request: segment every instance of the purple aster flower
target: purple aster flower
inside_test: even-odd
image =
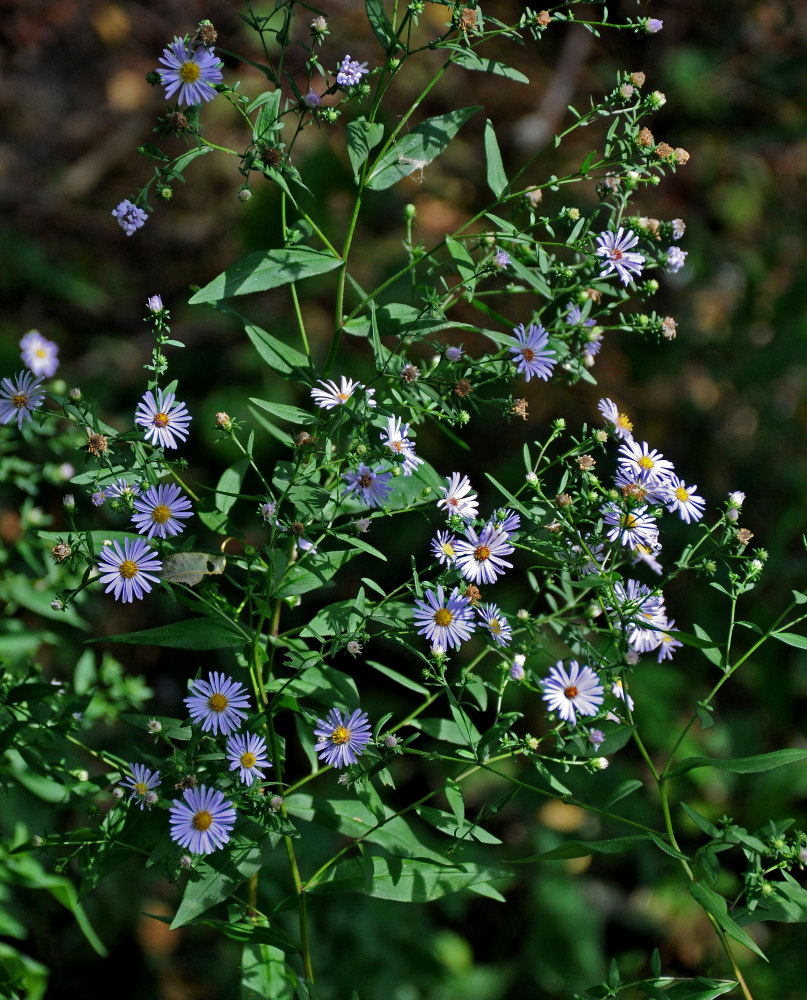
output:
[[[657,492],[665,493],[674,474],[673,463],[665,459],[661,453],[651,448],[645,441],[640,445],[632,439],[620,445],[618,461],[620,470],[628,477]]]
[[[611,690],[612,695],[626,704],[630,712],[633,712],[635,705],[634,701],[626,689],[622,678],[620,677],[613,682]]]
[[[657,649],[661,642],[661,631],[668,627],[665,604],[662,595],[654,593],[646,586],[631,578],[625,585],[618,583],[614,585],[615,604],[606,606],[616,627],[622,629],[624,621],[628,643],[636,653],[644,653]]]
[[[142,764],[131,763],[130,768],[133,774],[125,778],[120,784],[131,791],[131,799],[138,800],[141,812],[146,804],[150,808],[155,800],[147,801],[148,793],[161,784],[159,771],[153,772]]]
[[[42,378],[36,377],[29,371],[21,371],[13,379],[3,378],[0,384],[0,424],[7,424],[16,420],[20,430],[25,419],[32,420],[32,412],[41,406],[45,398],[45,391],[41,388]]]
[[[111,213],[115,217],[127,236],[132,236],[137,230],[143,226],[149,217],[147,213],[127,199],[123,199]]]
[[[454,588],[447,600],[442,585],[438,585],[436,591],[428,590],[424,592],[425,600],[415,600],[414,620],[419,634],[426,636],[429,641],[445,650],[448,646],[459,648],[460,644],[469,639],[471,634],[476,628],[469,599]]]
[[[632,435],[633,425],[627,415],[621,412],[613,401],[607,398],[604,398],[599,401],[598,408],[605,421],[611,424],[617,436],[624,440],[632,440]]]
[[[498,575],[502,575],[506,568],[512,568],[512,564],[501,557],[514,552],[513,546],[508,544],[508,534],[497,529],[492,523],[487,523],[478,535],[474,528],[469,526],[466,530],[466,539],[457,541],[455,546],[457,567],[466,579],[475,583],[495,583]]]
[[[685,263],[688,252],[682,250],[676,246],[671,246],[667,252],[667,270],[671,273],[676,273],[682,269]]]
[[[495,603],[489,602],[477,608],[479,614],[488,629],[491,636],[495,643],[501,646],[506,646],[510,644],[512,637],[512,632],[507,620],[503,615],[500,608]]]
[[[705,500],[696,494],[697,485],[688,488],[679,477],[673,474],[668,481],[668,494],[667,498],[669,505],[667,509],[671,512],[677,511],[683,520],[687,523],[700,520],[703,515],[705,507]]]
[[[246,733],[228,736],[226,751],[230,771],[239,769],[239,780],[250,787],[255,777],[262,779],[266,776],[261,769],[273,766],[268,759],[265,739],[255,734]]]
[[[441,565],[449,565],[453,563],[456,557],[455,546],[457,539],[448,531],[439,531],[431,542],[431,549],[432,553],[438,560]]]
[[[151,487],[143,496],[134,499],[134,513],[132,520],[139,533],[144,534],[151,539],[154,535],[164,538],[176,535],[184,530],[181,520],[191,517],[193,513],[190,501],[183,494],[176,484],[165,484]]]
[[[95,492],[91,495],[91,501],[94,507],[98,507],[102,506],[105,502],[107,498],[106,490],[102,489]]]
[[[127,501],[132,500],[140,494],[140,486],[136,484],[130,485],[125,478],[119,477],[115,483],[105,486],[104,490],[107,499],[122,499]]]
[[[549,711],[556,712],[562,720],[575,726],[578,716],[595,716],[604,698],[604,689],[595,672],[585,665],[581,668],[576,660],[570,660],[568,673],[561,660],[550,671],[550,676],[541,683],[544,691],[543,697]]]
[[[493,257],[492,262],[495,267],[500,270],[506,269],[510,263],[509,255],[503,250],[498,250]]]
[[[356,763],[371,739],[371,727],[366,713],[357,708],[349,717],[333,707],[328,713],[325,720],[319,719],[313,731],[318,740],[314,748],[321,760],[336,768],[340,768]]]
[[[645,30],[650,34],[656,33],[662,30],[663,26],[663,20],[656,18],[648,18],[645,23]]]
[[[360,499],[369,506],[382,506],[392,492],[389,483],[392,477],[392,472],[382,471],[380,466],[373,470],[363,462],[355,470],[342,475],[348,484],[344,492],[345,497],[354,494],[360,494]]]
[[[464,355],[462,348],[462,343],[458,346],[448,346],[445,350],[445,357],[450,362],[455,363],[461,360]]]
[[[676,649],[682,647],[683,643],[675,638],[675,634],[671,631],[661,631],[659,634],[661,640],[658,649],[658,653],[657,662],[661,663],[666,660],[671,660]],[[667,627],[671,630],[675,624],[675,620],[670,620]]]
[[[604,735],[601,730],[597,729],[590,730],[588,738],[596,751],[605,739]]]
[[[547,348],[548,334],[542,325],[530,324],[527,330],[521,324],[513,329],[514,338],[516,343],[508,348],[511,353],[519,359],[515,362],[517,369],[524,375],[527,383],[533,375],[547,381],[551,376],[553,367],[556,363],[556,355],[554,350]]]
[[[671,224],[672,230],[672,238],[677,241],[682,238],[686,230],[686,223],[680,217],[672,220]]]
[[[437,501],[438,508],[443,508],[449,516],[455,514],[466,520],[476,517],[478,513],[478,499],[476,494],[471,493],[471,486],[468,477],[456,472],[447,478],[448,487],[443,487],[444,497]]]
[[[361,81],[362,76],[369,72],[367,62],[360,63],[356,60],[351,60],[350,55],[345,55],[337,73],[337,84],[342,87],[351,87],[357,84]]]
[[[387,420],[387,426],[386,431],[382,431],[380,436],[384,445],[391,450],[394,454],[402,459],[401,469],[404,476],[411,476],[417,469],[418,465],[422,463],[423,459],[416,456],[413,442],[408,439],[409,424],[402,425],[401,417],[389,416]]]
[[[118,541],[113,541],[112,546],[105,546],[99,558],[98,571],[106,593],[113,592],[116,599],[130,604],[134,598],[140,599],[152,589],[151,584],[160,582],[157,574],[162,570],[162,563],[154,554],[144,538],[125,538],[123,549]]]
[[[155,315],[161,315],[165,310],[160,294],[151,295],[147,300],[147,308],[149,312]]]
[[[633,565],[643,562],[659,575],[663,572],[663,568],[656,556],[660,554],[662,546],[660,542],[656,541],[654,545],[646,545],[642,543],[637,544],[633,550]]]
[[[526,656],[523,654],[516,654],[510,667],[509,672],[510,678],[514,681],[519,681],[523,680],[526,674],[525,666],[526,660]]]
[[[336,406],[343,405],[349,400],[357,389],[363,387],[360,382],[341,376],[339,386],[332,380],[325,381],[318,380],[323,389],[311,388],[310,394],[314,401],[322,408],[329,410]]]
[[[272,521],[275,517],[277,508],[277,504],[273,501],[264,502],[260,507],[260,513],[264,520],[268,522]]]
[[[610,541],[618,541],[632,550],[641,544],[652,548],[658,541],[658,528],[655,519],[647,513],[647,506],[626,510],[618,503],[610,502],[601,509],[604,524],[611,526],[605,537]]]
[[[312,89],[303,97],[304,103],[310,108],[316,108],[320,106],[321,102],[321,97],[317,92]]]
[[[621,226],[616,233],[609,231],[602,232],[597,238],[597,247],[594,253],[603,258],[600,275],[604,277],[616,270],[623,284],[627,285],[633,274],[640,275],[645,261],[645,256],[631,250],[638,242],[638,238],[631,229],[626,232]]]
[[[188,426],[192,418],[183,402],[175,402],[175,394],[158,388],[156,399],[151,389],[146,392],[137,406],[135,414],[135,423],[146,429],[145,439],[154,445],[166,448],[178,448],[177,439],[184,442],[188,435]]]
[[[495,512],[494,516],[491,518],[491,522],[498,531],[502,531],[509,535],[519,530],[521,523],[520,515],[508,508],[504,508]]]
[[[203,731],[227,735],[239,729],[246,716],[244,709],[249,709],[249,701],[246,689],[242,684],[218,672],[210,672],[207,681],[198,679],[191,682],[190,695],[184,699],[193,723],[200,724]]]
[[[36,376],[50,377],[54,375],[59,365],[58,356],[59,347],[53,342],[48,340],[37,330],[31,330],[19,340],[22,359],[28,369]]]
[[[202,785],[198,788],[187,788],[183,794],[184,801],[175,799],[170,810],[170,833],[173,840],[195,854],[209,854],[220,848],[229,841],[231,832],[236,820],[236,811],[231,801],[225,800],[223,793],[215,789]]]
[[[166,69],[157,67],[156,71],[166,89],[166,100],[171,99],[178,89],[178,104],[187,106],[200,104],[213,99],[217,94],[214,85],[222,82],[221,62],[214,54],[211,48],[200,47],[195,49],[189,46],[185,40],[175,36],[174,42],[165,48],[159,61]]]
[[[312,542],[301,537],[296,540],[296,544],[298,548],[303,554],[308,553],[313,556],[317,554],[318,552],[317,546]]]
[[[595,326],[595,320],[591,318],[583,318],[581,310],[579,306],[571,302],[566,305],[567,310],[566,319],[567,323],[573,326],[582,326],[588,328]]]

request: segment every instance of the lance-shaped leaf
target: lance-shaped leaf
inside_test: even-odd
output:
[[[446,149],[461,127],[479,108],[467,107],[427,119],[395,143],[374,165],[368,178],[367,187],[374,190],[385,190],[404,177],[422,170]]]
[[[329,253],[306,247],[293,247],[250,254],[219,275],[192,296],[189,304],[214,303],[226,298],[265,291],[310,277],[326,273],[339,267],[342,263],[341,259]]]
[[[161,579],[169,583],[182,584],[193,586],[200,582],[204,576],[222,574],[226,565],[226,556],[202,552],[179,552],[168,555],[163,561],[163,568]]]
[[[784,749],[750,757],[725,759],[704,757],[696,757],[686,758],[668,772],[667,777],[672,778],[680,776],[695,768],[710,766],[740,774],[765,772],[787,764],[804,761],[807,757],[807,749]]]

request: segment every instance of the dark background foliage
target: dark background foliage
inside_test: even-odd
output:
[[[579,27],[552,25],[539,44],[501,53],[531,77],[530,88],[479,74],[454,75],[435,94],[429,114],[477,103],[494,120],[508,166],[550,145],[528,175],[532,183],[575,166],[603,139],[594,128],[579,131],[555,153],[550,137],[570,120],[566,108],[611,88],[616,70],[640,70],[669,100],[653,121],[654,135],[691,152],[690,163],[636,202],[639,214],[687,220],[685,269],[663,279],[656,307],[678,321],[678,340],[651,345],[626,335],[609,336],[593,370],[599,387],[529,386],[532,437],[545,437],[550,419],[563,414],[571,427],[594,416],[599,395],[613,396],[631,413],[641,436],[665,453],[716,509],[730,489],[748,493],[742,521],[770,554],[769,567],[744,616],[766,623],[786,601],[791,587],[804,587],[803,500],[807,478],[804,319],[807,141],[805,137],[807,9],[773,0],[676,0],[639,7],[624,0],[611,14],[661,16],[665,30],[645,40],[626,32],[594,40]],[[277,193],[267,186],[241,206],[234,160],[213,156],[198,161],[138,234],[126,240],[109,211],[148,176],[149,166],[134,153],[165,109],[162,92],[143,83],[166,42],[210,17],[225,48],[250,49],[237,2],[17,0],[4,8],[0,106],[0,290],[0,357],[3,374],[18,370],[17,340],[32,326],[61,344],[62,376],[97,401],[104,420],[124,427],[140,395],[152,338],[141,320],[147,295],[160,292],[188,349],[171,361],[195,420],[191,473],[212,480],[235,457],[212,445],[214,412],[245,418],[247,397],[279,392],[233,320],[187,303],[190,285],[205,283],[243,253],[278,243]],[[646,973],[649,950],[658,942],[665,968],[688,974],[721,967],[702,914],[658,855],[641,853],[614,859],[555,863],[525,869],[499,902],[459,895],[429,909],[344,896],[312,909],[319,979],[325,997],[385,996],[398,1000],[495,1000],[526,995],[563,998],[605,976],[608,956],[618,955],[624,975]],[[24,897],[15,902],[31,933],[23,948],[54,969],[49,998],[118,996],[192,1000],[234,995],[237,952],[204,928],[174,932],[144,914],[170,913],[177,889],[150,878],[136,858],[86,903],[112,954],[103,965],[59,906]],[[411,179],[373,198],[358,238],[367,268],[390,272],[401,251],[403,205],[418,208],[417,236],[429,247],[485,202],[479,115],[419,184]],[[691,751],[733,755],[804,745],[805,655],[792,648],[768,646],[720,698],[716,728],[691,736]],[[699,810],[716,819],[727,810],[751,830],[785,814],[803,818],[804,773],[796,768],[739,779],[703,771],[684,789]],[[643,667],[634,684],[653,752],[661,752],[679,719],[675,705],[706,692],[709,663],[686,648],[671,665]],[[512,858],[551,848],[568,836],[602,836],[603,827],[578,810],[519,796],[491,823]],[[317,219],[336,234],[348,216],[352,189],[341,123],[304,138],[296,163],[317,197]],[[803,928],[774,924],[759,931],[772,965],[745,960],[755,995],[799,1000],[805,973]],[[198,658],[142,646],[114,653],[155,688],[154,711],[171,713]],[[473,450],[460,461],[486,466],[503,481],[521,479],[519,425],[509,452],[507,426],[480,419],[463,433]],[[359,4],[336,0],[324,6],[332,28],[323,53],[331,65],[345,52],[373,63],[379,57]],[[718,630],[725,608],[704,583],[693,607],[689,590],[673,588],[667,602],[680,625]],[[171,609],[121,608],[98,596],[83,611],[104,635],[146,627]],[[32,831],[53,829],[53,815],[35,796],[16,791],[3,804],[0,827],[8,835],[19,818]],[[305,288],[304,313],[320,360],[330,332],[331,283]],[[296,336],[285,293],[271,293],[244,308],[280,338]],[[80,643],[64,628],[61,642],[42,645],[38,658],[48,676],[70,680]],[[237,147],[230,111],[221,100],[203,110],[207,134]],[[20,537],[19,496],[3,485],[0,534],[7,545]],[[392,121],[426,77],[426,67],[414,63],[387,111]],[[420,444],[438,468],[457,462],[454,445],[431,433]],[[601,778],[606,789],[643,770],[627,749]],[[110,721],[97,738],[124,753],[138,734]],[[593,204],[596,195],[582,186],[546,196],[546,205]],[[467,793],[470,806],[495,800],[502,789],[483,778]],[[344,663],[380,708],[384,703],[365,667]],[[259,91],[260,80],[226,60],[225,75]],[[423,24],[439,31],[446,9],[428,4]],[[521,5],[505,0],[490,6],[502,20],[516,17]],[[525,727],[540,728],[541,706],[524,703]],[[58,525],[61,490],[40,501]],[[401,765],[402,796],[422,785]],[[366,364],[360,343],[350,344],[356,367]]]

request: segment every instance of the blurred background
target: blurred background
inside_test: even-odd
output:
[[[635,201],[636,214],[686,220],[687,264],[678,275],[663,275],[654,307],[678,321],[678,339],[658,345],[609,335],[593,370],[599,386],[529,386],[530,434],[542,440],[553,417],[563,414],[572,428],[595,417],[598,397],[609,395],[631,414],[638,435],[663,452],[715,510],[731,489],[747,492],[742,522],[770,555],[767,572],[742,614],[765,624],[807,580],[802,537],[807,476],[807,339],[805,226],[807,222],[807,7],[770,0],[610,4],[611,18],[658,16],[665,28],[651,37],[609,31],[598,41],[576,25],[552,24],[538,44],[501,46],[499,57],[530,75],[530,87],[458,70],[432,96],[428,114],[479,103],[495,124],[507,168],[517,167],[571,122],[566,107],[612,89],[616,72],[641,70],[668,101],[650,124],[655,136],[690,152],[689,164]],[[198,159],[137,235],[127,239],[109,213],[149,177],[150,166],[136,153],[166,109],[162,90],[144,83],[167,42],[209,17],[219,31],[219,46],[258,58],[235,0],[166,0],[158,5],[124,0],[5,0],[0,26],[3,86],[0,90],[0,360],[3,375],[19,370],[18,339],[33,327],[61,345],[60,376],[97,402],[102,418],[123,429],[141,394],[152,338],[143,320],[147,296],[160,293],[187,348],[170,360],[195,421],[191,469],[225,468],[235,457],[213,446],[215,411],[246,419],[248,397],[280,392],[233,318],[187,304],[190,285],[203,285],[244,253],[278,244],[277,193],[266,184],[246,206],[235,198],[241,180],[232,157]],[[701,913],[657,854],[530,866],[505,890],[507,904],[460,894],[428,909],[336,896],[312,919],[324,998],[383,995],[396,1000],[500,1000],[528,995],[561,999],[606,977],[609,957],[617,955],[624,977],[647,974],[649,951],[658,943],[665,972],[724,971]],[[46,897],[18,894],[6,902],[29,932],[19,948],[52,969],[48,998],[101,997],[113,986],[121,999],[202,1000],[236,995],[238,950],[202,927],[173,932],[147,915],[173,912],[178,891],[132,861],[84,902],[111,954],[105,961],[95,956],[68,913]],[[369,198],[359,237],[366,276],[391,271],[401,254],[402,212],[407,201],[418,207],[417,235],[428,247],[486,203],[481,116],[476,116],[426,175]],[[807,666],[804,652],[769,643],[719,699],[718,727],[693,733],[691,750],[736,756],[804,744]],[[803,827],[807,773],[799,766],[746,778],[696,771],[686,792],[702,813],[718,819],[732,803],[734,820],[751,830],[788,815]],[[316,196],[316,219],[338,235],[352,206],[352,179],[344,154],[343,121],[302,137],[295,162]],[[515,799],[493,826],[514,858],[550,848],[567,838],[607,834],[573,807]],[[772,964],[742,955],[754,995],[801,1000],[807,967],[807,934],[801,926],[769,924],[754,929]],[[142,647],[109,647],[123,669],[117,681],[144,696],[150,712],[171,714],[199,657]],[[633,691],[660,735],[671,731],[684,696],[707,691],[710,666],[695,650],[683,649],[672,666],[643,668]],[[331,26],[322,61],[334,67],[345,51],[373,66],[380,54],[360,4],[332,0],[321,7]],[[52,679],[72,680],[82,639],[57,619],[49,622],[50,640],[23,649]],[[534,184],[575,168],[604,138],[592,126],[537,159],[526,179]],[[29,789],[9,789],[0,822],[5,837],[21,822],[31,833],[54,830],[53,808]],[[499,428],[472,422],[463,435],[505,483],[523,476],[519,447],[503,454]],[[81,613],[106,635],[154,625],[144,608],[120,608],[96,594]],[[331,283],[301,285],[312,348],[322,361],[330,332]],[[240,303],[249,317],[284,340],[296,337],[287,297],[272,293]],[[18,484],[0,482],[0,540],[9,547],[32,528]],[[243,144],[229,105],[218,100],[202,110],[206,136],[234,149]],[[426,55],[401,77],[388,111],[391,122],[427,79],[435,60]],[[126,754],[133,731],[100,713],[96,741]],[[697,609],[703,627],[718,632],[726,610],[704,582]],[[547,215],[565,204],[595,205],[593,184],[544,196]],[[225,77],[255,95],[263,89],[258,74],[225,56]],[[52,496],[40,499],[39,523],[60,527],[62,486],[55,471]],[[602,778],[607,788],[643,771],[627,748]],[[418,447],[439,468],[453,460],[446,439],[424,434]],[[681,628],[688,628],[687,591],[671,589],[666,602]],[[420,24],[425,35],[442,31],[446,8],[428,3]],[[5,612],[38,629],[37,619],[5,592]],[[489,12],[505,21],[517,19],[522,4],[496,0]],[[365,690],[373,683],[358,664],[341,663]],[[482,779],[467,795],[481,805],[493,792]],[[346,345],[359,370],[367,362],[361,341]],[[287,68],[302,77],[303,52],[292,47]],[[540,709],[525,703],[526,723],[540,727]],[[63,825],[82,825],[66,808]],[[262,460],[279,454],[267,443]]]

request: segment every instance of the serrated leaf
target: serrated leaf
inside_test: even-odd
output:
[[[427,119],[398,141],[377,160],[370,173],[366,186],[373,190],[384,190],[392,186],[404,177],[424,168],[445,150],[461,127],[480,107],[466,107]]]
[[[222,574],[226,565],[226,556],[193,551],[173,553],[164,558],[161,579],[174,584],[185,584],[189,586],[193,586],[201,581],[204,576]]]
[[[310,277],[327,273],[339,267],[342,263],[341,259],[323,251],[318,251],[308,247],[293,247],[250,254],[219,275],[192,296],[189,304],[214,303],[231,297],[265,291]]]

